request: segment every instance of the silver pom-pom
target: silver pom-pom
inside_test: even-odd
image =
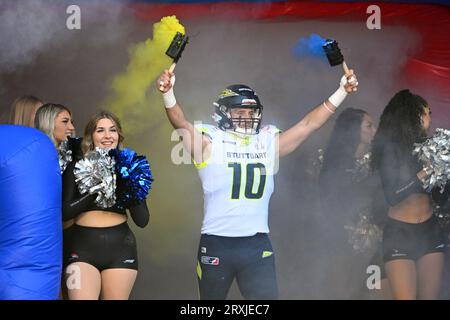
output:
[[[75,166],[74,173],[78,188],[81,194],[89,193],[90,194],[97,194],[96,202],[99,207],[106,208],[111,207],[115,205],[116,199],[115,193],[116,185],[115,160],[108,155],[109,150],[98,148],[96,150],[88,152],[85,157],[76,163]]]
[[[367,178],[370,174],[370,170],[371,152],[367,152],[369,153],[366,153],[361,157],[355,160],[355,165],[353,169],[348,169],[348,170],[352,175],[352,180],[356,182],[360,182]]]
[[[68,141],[63,141],[60,145],[60,146],[58,150],[58,154],[59,162],[61,173],[62,174],[65,170],[67,166],[72,160],[72,149],[71,151],[68,147]]]
[[[416,144],[414,146],[413,154],[418,156],[418,158],[424,165],[424,167],[430,167],[432,173],[424,180],[424,188],[428,190],[434,187],[439,187],[442,193],[446,184],[450,176],[450,130],[438,128],[433,136],[425,141],[424,143]]]
[[[377,247],[382,240],[382,231],[377,225],[373,223],[370,217],[369,211],[368,209],[366,213],[365,211],[359,213],[358,218],[355,225],[349,226],[347,225],[343,227],[348,231],[348,240],[352,247],[355,252],[360,253],[366,253],[371,254],[375,251]]]

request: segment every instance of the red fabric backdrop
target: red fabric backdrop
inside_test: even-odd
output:
[[[433,106],[450,110],[450,7],[437,4],[415,4],[371,2],[356,2],[346,3],[306,1],[288,1],[284,2],[254,3],[238,2],[160,4],[140,3],[131,4],[136,14],[139,18],[155,20],[167,15],[176,15],[180,20],[210,17],[224,20],[255,19],[272,19],[280,17],[288,17],[304,20],[308,19],[334,21],[364,21],[370,16],[366,12],[368,5],[377,4],[381,9],[381,25],[401,25],[409,27],[421,35],[421,48],[414,56],[410,57],[403,72],[404,78],[400,79],[399,86],[407,87],[421,94],[423,87],[428,87],[426,97]]]

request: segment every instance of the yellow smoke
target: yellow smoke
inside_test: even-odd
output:
[[[129,48],[129,62],[125,71],[113,77],[111,84],[111,92],[102,107],[117,115],[121,121],[125,138],[125,145],[135,150],[140,154],[146,155],[150,163],[155,180],[147,202],[150,210],[150,225],[144,229],[133,228],[143,247],[138,250],[143,254],[151,256],[152,262],[163,264],[188,241],[197,241],[200,227],[199,222],[201,218],[202,206],[201,188],[195,170],[191,165],[175,166],[171,161],[171,150],[176,143],[169,140],[173,129],[167,119],[160,92],[156,88],[154,84],[157,78],[164,69],[168,69],[173,60],[165,54],[177,31],[185,35],[185,30],[174,15],[162,19],[153,25],[153,39],[148,39]],[[176,198],[186,196],[186,191],[192,188],[199,190],[195,197],[190,197],[186,207],[186,202],[176,201]],[[157,250],[146,251],[144,243],[158,243]],[[183,239],[183,234],[192,235],[193,239]]]
[[[178,20],[175,16],[169,16],[161,19],[161,21],[153,25],[153,39],[148,39],[129,48],[129,55],[130,59],[125,72],[117,75],[113,78],[111,86],[111,94],[107,97],[104,107],[117,115],[123,122],[125,131],[129,134],[138,133],[142,128],[143,122],[141,117],[147,115],[152,106],[161,104],[161,100],[160,96],[150,95],[150,87],[162,71],[170,65],[171,59],[165,53],[177,31],[185,35],[185,30]],[[161,117],[161,111],[157,114]]]

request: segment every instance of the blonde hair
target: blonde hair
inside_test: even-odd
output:
[[[12,103],[9,122],[11,124],[22,125],[32,127],[34,126],[34,117],[36,112],[39,107],[43,105],[43,102],[39,98],[30,95],[26,95],[18,98]]]
[[[40,107],[36,113],[35,120],[35,128],[40,130],[46,134],[57,148],[58,146],[53,134],[54,133],[55,121],[56,118],[61,112],[66,111],[71,115],[71,111],[66,107],[60,104],[47,103]]]
[[[116,126],[119,138],[118,144],[118,148],[122,148],[122,143],[124,140],[124,138],[120,121],[114,114],[106,111],[101,110],[92,116],[85,128],[83,140],[82,145],[82,150],[85,155],[89,151],[91,151],[95,149],[92,137],[97,127],[98,122],[103,119],[107,119],[111,120],[114,124]]]

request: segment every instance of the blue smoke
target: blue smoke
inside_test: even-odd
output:
[[[299,39],[297,43],[292,47],[292,52],[295,58],[300,59],[308,57],[312,57],[327,62],[327,58],[322,46],[326,43],[326,39],[322,38],[319,34],[311,34],[308,39],[303,37]]]

